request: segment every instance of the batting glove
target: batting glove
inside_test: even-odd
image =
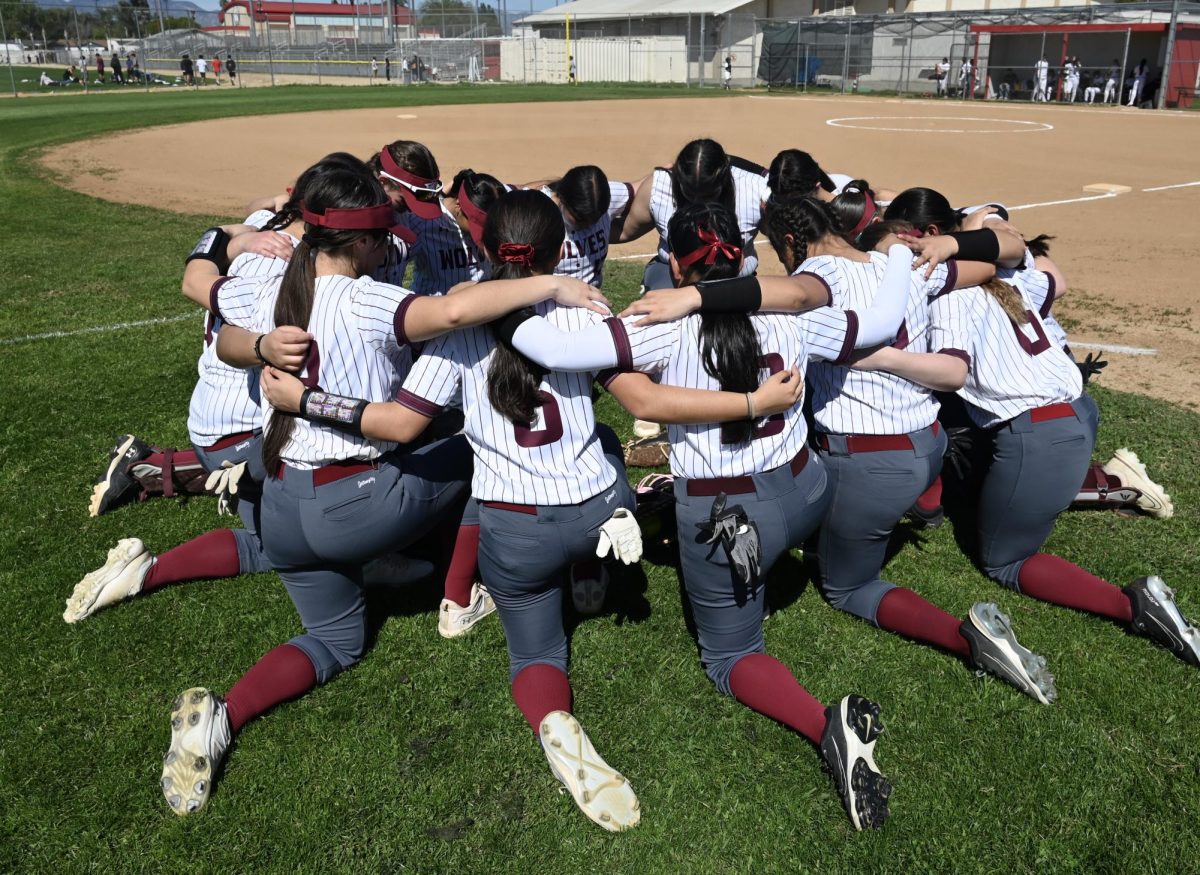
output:
[[[1083,361],[1077,363],[1084,384],[1086,385],[1092,377],[1099,376],[1101,372],[1108,364],[1107,360],[1103,359],[1100,354],[1089,353]]]
[[[220,515],[233,514],[236,508],[238,484],[247,466],[245,461],[235,464],[226,459],[220,468],[215,470],[210,474],[205,483],[205,489],[217,495],[218,501],[218,511]]]
[[[611,552],[613,557],[628,565],[640,560],[643,550],[641,530],[632,512],[623,508],[618,508],[612,517],[600,527],[600,538],[596,553],[598,557],[604,558]]]

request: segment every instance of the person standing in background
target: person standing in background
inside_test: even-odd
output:
[[[100,83],[104,83],[105,69],[104,60],[98,51],[95,55],[95,64],[97,72],[98,82]]]
[[[732,75],[732,56],[726,56],[723,63],[722,70],[722,81],[724,90],[730,90]]]
[[[226,68],[232,85],[236,85],[237,65],[231,52],[227,55]]]
[[[1044,102],[1048,101],[1048,79],[1049,65],[1045,56],[1042,56],[1040,60],[1035,63],[1035,86],[1033,94],[1033,102]]]
[[[391,62],[389,57],[385,56],[385,79],[386,83],[390,84],[391,78]]]
[[[1118,101],[1117,85],[1120,80],[1121,70],[1120,62],[1114,58],[1108,71],[1104,89],[1103,103],[1107,105]]]
[[[948,58],[944,58],[934,66],[934,75],[936,83],[936,93],[938,97],[945,97],[946,95],[949,66]]]
[[[569,84],[577,84],[577,67],[575,62],[573,56],[569,56]]]
[[[220,86],[220,79],[222,68],[222,61],[218,53],[212,60],[212,67],[214,75],[214,81],[216,85]]]

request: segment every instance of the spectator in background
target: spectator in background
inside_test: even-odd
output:
[[[1044,54],[1039,61],[1035,63],[1035,85],[1032,98],[1034,102],[1048,102],[1049,98],[1048,82],[1049,68],[1049,64]]]
[[[1148,74],[1148,68],[1146,59],[1144,57],[1133,71],[1133,80],[1130,91],[1129,107],[1137,106],[1140,99],[1142,98],[1146,83]]]
[[[376,84],[378,76],[379,68],[378,62],[376,57],[372,56],[370,64],[370,84],[372,85]]]
[[[965,56],[960,69],[959,78],[959,87],[960,97],[965,99],[974,96],[971,94],[973,81],[973,69],[971,59]]]
[[[215,84],[218,86],[220,85],[220,79],[222,68],[222,61],[218,53],[216,54],[212,60],[212,66]]]
[[[947,88],[948,74],[950,67],[947,57],[943,57],[943,59],[935,65],[934,71],[934,75],[936,83],[936,93],[938,97],[945,97],[947,93]]]
[[[999,91],[999,98],[1002,100],[1010,100],[1015,86],[1017,82],[1017,78],[1013,70],[1009,69],[1002,78]]]
[[[391,80],[391,64],[390,57],[385,56],[385,79],[386,83],[390,84]]]
[[[722,81],[724,90],[730,90],[732,75],[732,56],[726,56],[722,66]]]
[[[95,64],[97,72],[98,83],[104,83],[105,79],[105,67],[104,60],[98,51],[95,55]]]
[[[55,82],[47,73],[46,71],[42,71],[39,78],[39,85],[45,87],[56,87],[59,83]]]
[[[110,66],[112,70],[112,79],[115,84],[123,84],[124,80],[122,69],[121,61],[116,51],[114,51],[110,60]]]
[[[204,56],[201,53],[196,60],[196,72],[199,73],[202,85],[207,83],[207,69],[208,63]]]
[[[140,78],[139,73],[137,69],[136,54],[131,52],[126,58],[125,62],[126,66],[126,80],[131,83]]]
[[[576,84],[577,80],[577,68],[572,54],[569,57],[569,84]]]
[[[185,52],[182,56],[180,64],[180,68],[184,84],[189,85],[194,85],[194,80],[193,63],[189,54]]]
[[[237,65],[231,52],[227,55],[226,64],[226,68],[232,85],[236,85]]]
[[[1121,70],[1121,65],[1119,61],[1114,58],[1108,71],[1104,89],[1103,102],[1106,105],[1110,103],[1116,103],[1118,100],[1117,86],[1120,80]]]

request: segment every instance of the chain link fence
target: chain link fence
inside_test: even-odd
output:
[[[288,3],[246,0],[242,18],[205,12],[165,0],[123,0],[116,6],[42,8],[0,0],[0,63],[38,67],[57,83],[75,65],[74,85],[206,85],[215,80],[213,58],[221,58],[225,84],[233,60],[236,84],[350,83],[404,85],[459,81],[537,83],[594,82],[671,83],[695,87],[765,87],[805,92],[886,93],[966,99],[1102,102],[1191,107],[1200,78],[1200,13],[1181,14],[1173,30],[1171,3],[906,15],[825,14],[797,19],[758,18],[748,13],[562,16],[552,11],[511,15],[482,6],[447,12],[445,5],[407,9],[390,5],[329,4],[330,15],[288,14]],[[118,84],[111,73],[114,55],[124,74]]]

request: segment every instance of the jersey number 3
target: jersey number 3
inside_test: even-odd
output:
[[[523,448],[533,448],[555,443],[563,437],[563,430],[561,412],[553,396],[544,391],[538,391],[538,397],[540,404],[538,411],[540,423],[536,421],[528,426],[514,425],[515,438],[517,445]]]

